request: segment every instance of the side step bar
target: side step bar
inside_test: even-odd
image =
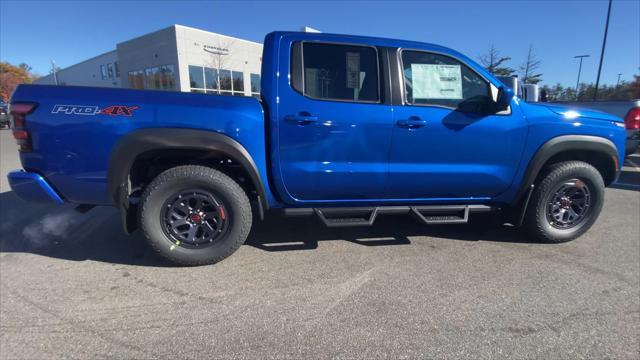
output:
[[[305,216],[316,215],[328,227],[368,226],[372,226],[379,214],[410,214],[419,221],[427,225],[438,224],[454,224],[467,223],[469,218],[469,213],[490,212],[494,208],[483,205],[424,205],[422,206],[393,206],[371,207],[299,208],[294,208],[284,209],[285,216]]]

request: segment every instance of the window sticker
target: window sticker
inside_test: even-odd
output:
[[[352,89],[361,89],[360,70],[360,54],[353,52],[346,52],[346,65],[347,69],[346,83],[346,87]]]
[[[411,77],[414,99],[463,99],[462,88],[461,65],[426,64],[411,64]]]

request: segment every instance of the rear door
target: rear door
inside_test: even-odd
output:
[[[397,54],[400,88],[402,95],[401,105],[394,108],[394,126],[390,160],[388,196],[398,198],[472,199],[493,197],[509,187],[518,168],[527,133],[527,124],[517,106],[498,114],[492,111],[492,101],[497,95],[497,88],[469,64],[450,55],[422,50],[401,50]]]
[[[391,104],[385,99],[382,49],[363,43],[328,42],[326,37],[321,40],[294,41],[287,44],[291,50],[291,68],[286,82],[281,75],[279,83],[277,142],[279,170],[275,175],[282,179],[275,182],[290,201],[305,202],[314,202],[377,198],[382,196],[386,184],[388,159],[392,129]]]

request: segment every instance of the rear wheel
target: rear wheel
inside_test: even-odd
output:
[[[568,161],[552,165],[535,189],[528,207],[525,222],[525,227],[527,234],[537,240],[556,243],[569,241],[578,237],[588,230],[598,217],[603,205],[604,197],[604,182],[601,175],[594,167],[587,163],[579,161]]]
[[[162,173],[152,181],[143,194],[140,218],[141,227],[150,246],[164,258],[181,265],[201,265],[219,262],[237,250],[244,242],[250,230],[252,222],[252,215],[250,203],[243,189],[234,181],[222,172],[204,166],[178,166]]]

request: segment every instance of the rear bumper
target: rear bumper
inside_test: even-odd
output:
[[[19,170],[8,173],[8,179],[11,189],[21,198],[28,201],[43,202],[52,202],[63,205],[64,201],[60,196],[49,184],[43,177],[38,174]]]

